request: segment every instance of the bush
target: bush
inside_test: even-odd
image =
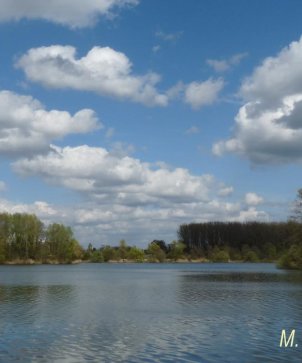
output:
[[[104,246],[101,251],[105,262],[107,262],[111,260],[114,260],[118,258],[118,255],[114,249],[110,246]]]
[[[244,260],[246,262],[259,262],[259,258],[256,252],[252,250],[248,251],[245,255]]]
[[[289,251],[284,254],[280,259],[278,262],[278,267],[286,269],[302,269],[302,246],[296,245],[292,245],[289,250]]]
[[[91,262],[96,263],[104,262],[104,258],[102,252],[99,250],[94,250],[96,251],[92,252],[90,260]]]
[[[143,262],[144,260],[144,252],[140,249],[134,246],[135,247],[132,247],[128,253],[128,258],[133,261],[138,262]]]
[[[214,262],[228,262],[230,259],[229,253],[227,251],[223,250],[219,250],[217,251],[213,251],[213,253],[211,257],[213,263]]]
[[[155,243],[150,243],[147,250],[149,262],[164,262],[166,258],[165,252]]]
[[[169,245],[170,249],[170,250],[167,256],[175,261],[176,261],[179,259],[184,257],[184,253],[185,245],[180,241],[174,241]]]

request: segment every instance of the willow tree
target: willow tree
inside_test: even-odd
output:
[[[302,223],[302,188],[300,188],[297,192],[296,200],[294,202],[293,209],[293,213],[290,218],[292,220],[299,223]]]

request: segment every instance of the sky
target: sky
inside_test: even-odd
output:
[[[84,247],[91,243],[96,247],[106,244],[117,245],[122,238],[129,244],[144,247],[153,239],[163,239],[168,243],[177,238],[177,229],[182,223],[216,221],[287,221],[298,189],[302,187],[302,28],[301,24],[302,2],[298,0],[175,0],[171,1],[147,0],[0,0],[0,153],[0,211],[11,213],[35,213],[46,225],[56,222],[71,226],[77,238]]]

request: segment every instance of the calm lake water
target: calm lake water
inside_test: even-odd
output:
[[[80,362],[216,362],[231,363],[302,362],[302,274],[298,272],[288,272],[277,270],[272,264],[82,264],[70,266],[0,266],[0,362]],[[279,348],[281,329],[286,329],[289,333],[296,328],[295,348]]]

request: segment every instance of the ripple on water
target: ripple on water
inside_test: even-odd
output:
[[[72,267],[72,275],[66,266],[66,275],[62,274],[62,268],[44,270],[32,268],[40,274],[38,283],[34,271],[32,276],[28,273],[25,280],[20,268],[20,284],[18,284],[18,273],[15,272],[13,284],[0,285],[0,362],[44,363],[53,362],[200,362],[233,362],[301,362],[299,351],[282,352],[278,347],[281,328],[296,327],[302,334],[302,289],[299,274],[236,271],[228,272],[225,267],[219,271],[207,270],[198,271],[198,267],[169,267],[115,267],[83,265],[79,269]],[[6,277],[0,268],[1,281]]]

